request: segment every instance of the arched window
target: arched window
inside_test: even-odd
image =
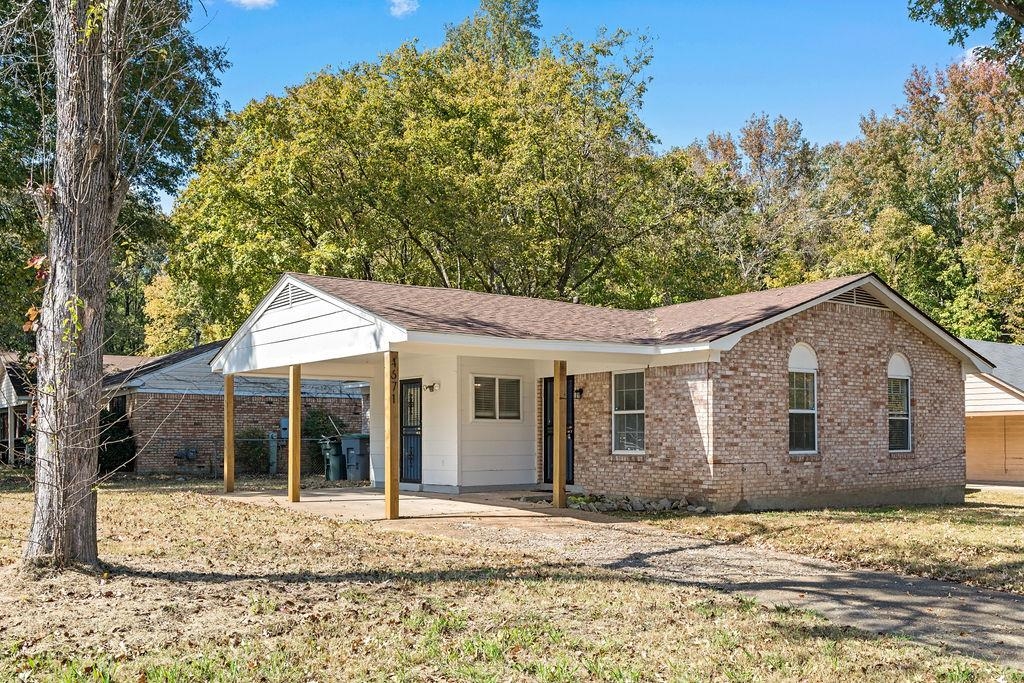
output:
[[[789,453],[817,453],[817,400],[816,383],[818,366],[815,351],[809,346],[800,342],[792,348],[789,359]]]
[[[887,395],[888,425],[888,443],[890,452],[910,452],[912,448],[911,393],[911,367],[906,357],[896,352],[890,359],[888,366]]]

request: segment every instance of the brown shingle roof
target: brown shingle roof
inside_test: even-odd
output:
[[[490,294],[457,289],[401,285],[370,281],[290,273],[292,277],[410,331],[493,336],[507,338],[646,344],[669,343],[701,343],[715,340],[829,293],[864,277],[856,275],[771,290],[741,294],[639,311],[590,306],[535,298]]]

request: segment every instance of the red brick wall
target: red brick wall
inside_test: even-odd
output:
[[[198,395],[133,393],[128,396],[127,406],[130,423],[137,445],[136,472],[161,472],[190,471],[217,474],[223,470],[223,395]],[[235,396],[235,420],[236,434],[253,427],[265,432],[278,427],[280,418],[287,416],[287,397]],[[360,398],[321,398],[303,396],[302,401],[304,412],[315,405],[344,420],[346,429],[365,431],[365,415]],[[175,459],[177,451],[184,448],[196,448],[199,456],[194,463],[187,464]],[[304,444],[304,467],[319,450],[314,443]],[[279,471],[284,472],[286,452],[283,442],[278,455]]]
[[[962,501],[965,479],[964,386],[960,361],[891,311],[828,302],[746,336],[730,351],[723,354],[715,385],[714,417],[716,426],[714,478],[709,494],[716,507],[780,507],[831,504]],[[788,352],[800,341],[815,349],[818,363],[818,456],[791,457],[788,452]],[[892,353],[901,352],[911,363],[913,453],[899,454],[888,452],[887,369]]]
[[[575,483],[589,493],[680,497],[703,501],[718,509],[790,507],[897,502],[932,502],[962,499],[964,479],[964,392],[960,362],[890,311],[832,303],[826,303],[745,336],[731,351],[723,352],[721,362],[649,368],[646,374],[645,454],[628,456],[611,454],[610,373],[576,375],[576,387],[585,389],[583,398],[576,401]],[[815,349],[818,360],[818,456],[791,457],[788,452],[788,358],[793,345],[802,341]],[[904,353],[912,365],[913,454],[889,454],[886,403],[888,360],[894,352]]]

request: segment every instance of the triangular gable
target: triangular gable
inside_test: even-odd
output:
[[[883,308],[891,310],[940,346],[961,360],[967,372],[989,373],[993,368],[992,363],[946,330],[875,275],[869,274],[764,320],[712,342],[711,347],[720,350],[729,350],[745,336],[757,330],[790,317],[827,301],[832,301],[875,308]]]
[[[387,350],[392,342],[403,341],[408,337],[404,329],[286,274],[276,284],[211,362],[212,370],[226,374],[284,367],[290,365],[357,356]]]

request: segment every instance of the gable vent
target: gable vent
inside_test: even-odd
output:
[[[883,303],[871,294],[862,288],[859,287],[836,296],[832,300],[836,302],[878,308],[888,308]]]
[[[290,307],[315,299],[314,294],[290,284],[281,290],[268,307],[267,310],[271,310]]]

